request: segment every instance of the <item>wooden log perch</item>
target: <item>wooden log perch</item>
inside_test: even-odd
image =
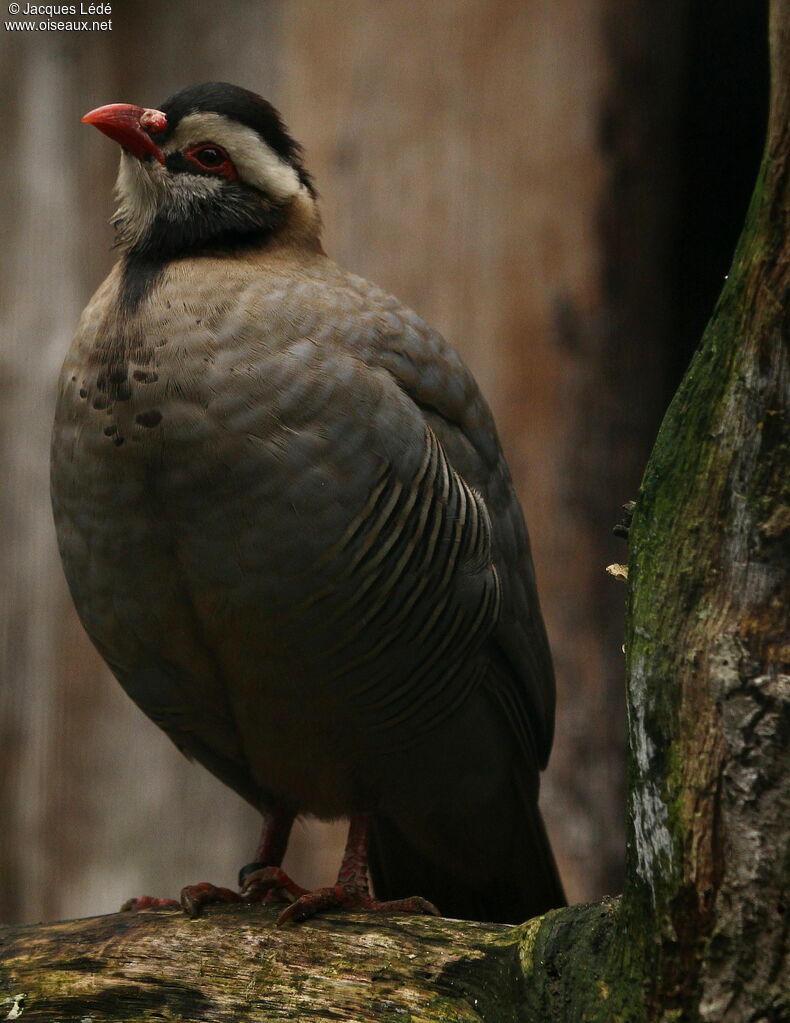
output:
[[[477,1023],[482,1020],[506,1021],[523,1019],[525,970],[540,967],[570,1002],[579,1000],[561,978],[565,959],[607,945],[619,901],[608,900],[558,911],[520,926],[487,924],[423,917],[335,913],[278,929],[274,923],[280,908],[255,906],[210,907],[193,921],[178,910],[146,910],[50,924],[0,928],[0,1019],[56,1021],[176,1019],[180,1021],[343,1020]],[[577,988],[582,1001],[590,994]]]
[[[10,1019],[15,997],[24,994],[24,1003],[17,1002],[26,1019],[61,1021],[159,1019],[237,1021],[282,1019],[341,1020],[478,1020],[482,1018],[510,1019],[517,980],[520,928],[417,917],[373,918],[366,914],[332,914],[297,925],[275,926],[277,907],[210,907],[195,921],[176,910],[148,910],[45,925],[0,930],[2,988],[8,1001],[0,1006],[0,1019]]]
[[[790,1019],[786,907],[790,677],[786,620],[790,577],[790,497],[787,472],[790,278],[790,0],[774,0],[771,7],[772,99],[765,159],[728,280],[705,337],[662,424],[631,523],[626,631],[630,759],[628,872],[623,897],[556,911],[516,927],[437,919],[337,913],[276,929],[274,908],[237,906],[209,909],[200,920],[161,910],[34,926],[0,928],[0,1018],[45,1021],[229,1020],[514,1021],[776,1023]]]

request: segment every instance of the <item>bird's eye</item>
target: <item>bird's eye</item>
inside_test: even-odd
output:
[[[203,170],[219,174],[233,181],[238,176],[235,168],[228,154],[222,147],[212,144],[202,144],[184,152],[186,158]]]
[[[205,146],[192,155],[196,159],[205,166],[215,168],[222,164],[226,158],[224,153],[213,147]]]

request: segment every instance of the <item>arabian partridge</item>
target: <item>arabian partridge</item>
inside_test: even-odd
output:
[[[481,920],[518,921],[563,903],[563,894],[537,805],[539,769],[546,764],[553,731],[554,683],[525,528],[489,410],[467,368],[443,338],[395,298],[335,265],[322,251],[316,193],[300,151],[271,105],[248,91],[221,82],[186,87],[153,110],[120,103],[97,108],[83,118],[122,146],[115,221],[120,258],[85,309],[61,373],[52,447],[52,496],[60,551],[73,599],[89,636],[126,691],[178,746],[262,812],[265,830],[242,890],[248,896],[297,898],[280,919],[301,918],[328,906],[405,909]],[[305,894],[279,869],[293,819],[300,814],[352,820],[337,886]]]

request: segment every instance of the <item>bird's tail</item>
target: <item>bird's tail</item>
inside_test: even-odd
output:
[[[430,858],[416,848],[394,823],[386,818],[374,817],[371,823],[369,864],[376,897],[382,901],[419,895],[436,905],[443,916],[469,920],[518,923],[565,904],[566,900],[540,811],[532,795],[525,790],[518,793],[517,817],[508,823],[514,827],[512,853],[505,862],[493,865],[488,878],[471,881],[460,877],[437,859]]]

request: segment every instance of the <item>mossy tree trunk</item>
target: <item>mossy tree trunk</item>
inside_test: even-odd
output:
[[[672,1007],[710,1021],[788,1018],[775,999],[788,996],[787,921],[782,911],[790,872],[786,841],[790,804],[787,782],[790,672],[787,622],[790,572],[790,476],[788,472],[788,396],[790,392],[790,245],[790,2],[777,0],[771,10],[772,96],[767,147],[747,220],[727,281],[700,348],[668,412],[648,464],[632,528],[627,650],[631,757],[630,858],[623,916],[640,935],[651,1015],[670,1019]]]
[[[626,642],[630,744],[628,883],[621,898],[560,910],[516,928],[438,920],[335,915],[277,931],[268,908],[230,907],[193,922],[176,913],[121,915],[63,924],[0,929],[0,1018],[47,1020],[264,1020],[275,1019],[563,1021],[768,1021],[788,1019],[787,926],[783,900],[790,870],[786,847],[788,716],[787,614],[790,519],[787,473],[789,361],[790,0],[774,0],[771,11],[772,102],[765,158],[733,267],[703,342],[666,417],[647,468],[632,523]]]
[[[527,981],[527,1019],[555,1020],[770,1021],[790,1018],[786,901],[788,876],[790,676],[787,610],[790,593],[790,509],[788,399],[790,392],[790,186],[790,1],[774,0],[771,10],[772,97],[766,150],[746,223],[725,287],[700,347],[665,417],[643,480],[630,531],[629,596],[626,630],[629,728],[629,835],[626,889],[616,907],[588,907],[586,929],[565,927],[563,913],[535,923]]]

